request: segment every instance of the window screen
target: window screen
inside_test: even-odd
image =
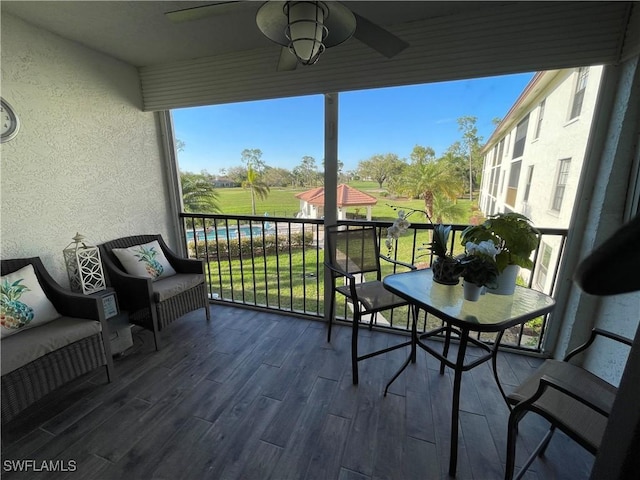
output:
[[[517,158],[522,156],[524,152],[527,130],[528,129],[529,115],[527,115],[517,126],[515,137],[515,141],[512,158]]]

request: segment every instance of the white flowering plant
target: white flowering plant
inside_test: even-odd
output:
[[[480,225],[473,225],[468,227],[462,232],[461,239],[463,245],[467,242],[473,242],[477,243],[489,240],[499,247],[499,252],[495,257],[500,273],[509,265],[517,265],[526,269],[531,269],[533,265],[530,254],[538,247],[540,234],[539,230],[533,226],[530,219],[525,216],[515,212],[506,212],[489,216],[485,222]]]
[[[451,225],[434,224],[429,216],[425,211],[416,209],[408,208],[408,211],[392,205],[387,205],[397,211],[397,217],[392,225],[387,230],[387,237],[385,243],[388,250],[388,254],[390,257],[394,244],[408,229],[411,225],[407,218],[415,213],[422,213],[433,227],[432,234],[432,241],[424,244],[416,249],[419,251],[425,250],[431,253],[419,253],[416,258],[431,254],[437,257],[447,257],[453,259],[452,255],[448,250],[448,242],[452,228]]]
[[[496,288],[498,284],[497,280],[499,273],[498,267],[496,261],[496,256],[500,253],[500,249],[490,239],[476,243],[470,242],[465,242],[465,255],[459,260],[464,268],[462,276],[465,280],[478,286],[485,286],[491,288]]]
[[[495,260],[496,256],[501,250],[491,241],[487,240],[488,241],[482,241],[478,243],[470,242],[466,242],[465,246],[465,250],[467,254],[472,255],[482,255],[489,256]]]
[[[398,240],[400,236],[406,233],[411,224],[406,218],[414,212],[405,213],[405,210],[398,210],[398,215],[391,226],[387,228],[387,237],[385,241],[385,244],[388,250],[388,255],[391,256],[391,252],[393,248],[394,244]]]

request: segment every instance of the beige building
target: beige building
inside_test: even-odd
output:
[[[485,215],[501,212],[517,212],[528,216],[536,226],[545,227],[568,228],[570,222],[589,138],[603,70],[600,66],[538,72],[524,90],[492,135],[484,148],[485,155],[480,198],[480,207]],[[551,289],[551,275],[546,274],[556,265],[561,239],[544,238],[533,286],[546,292]]]

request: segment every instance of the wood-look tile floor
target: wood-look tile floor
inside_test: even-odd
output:
[[[327,343],[325,323],[225,306],[214,305],[211,322],[207,324],[202,310],[186,315],[164,332],[164,348],[156,353],[150,332],[134,329],[134,346],[114,362],[118,379],[108,384],[103,368],[73,382],[40,401],[2,429],[2,478],[55,479],[338,479],[343,480],[448,478],[452,373],[439,374],[437,361],[421,350],[416,364],[408,367],[383,397],[383,387],[406,357],[407,348],[360,362],[360,384],[353,387],[350,364],[350,328],[337,326],[331,343]],[[463,375],[460,422],[460,442],[457,479],[501,479],[504,474],[507,410],[495,384],[488,362]],[[561,433],[555,435],[544,457],[536,460],[527,473],[526,479],[587,479],[594,458]],[[537,359],[501,352],[499,359],[500,376],[507,390],[518,384],[541,362]],[[518,448],[519,466],[547,429],[545,422],[531,414],[521,424]],[[404,340],[396,335],[362,329],[360,343],[362,352]],[[73,471],[14,472],[15,460],[33,460],[40,470],[44,463]]]

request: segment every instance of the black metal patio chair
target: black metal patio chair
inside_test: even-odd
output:
[[[563,361],[548,359],[521,385],[506,398],[510,405],[514,405],[509,416],[505,478],[509,480],[513,478],[515,466],[516,440],[519,423],[528,412],[534,412],[550,422],[550,429],[523,465],[516,478],[521,478],[537,456],[542,455],[547,447],[555,430],[559,429],[595,456],[599,451],[619,389],[574,361],[598,339],[613,341],[631,348],[634,341],[599,328],[594,328],[586,342],[566,355]],[[625,225],[581,262],[574,275],[574,280],[585,292],[595,295],[612,295],[631,292],[640,290],[640,277],[637,273],[640,268],[640,215]]]
[[[353,384],[358,384],[358,362],[411,344],[410,340],[385,349],[358,356],[358,332],[363,315],[371,315],[370,326],[372,325],[378,312],[407,305],[406,300],[392,293],[383,286],[380,259],[408,269],[415,269],[415,266],[400,262],[380,254],[380,250],[376,228],[372,226],[348,226],[342,225],[325,227],[325,266],[332,271],[332,289],[327,342],[331,341],[332,326],[335,314],[335,293],[342,294],[353,307],[352,338],[351,348]],[[335,284],[338,278],[343,278],[343,283],[339,285]],[[374,277],[367,280],[366,276]]]

